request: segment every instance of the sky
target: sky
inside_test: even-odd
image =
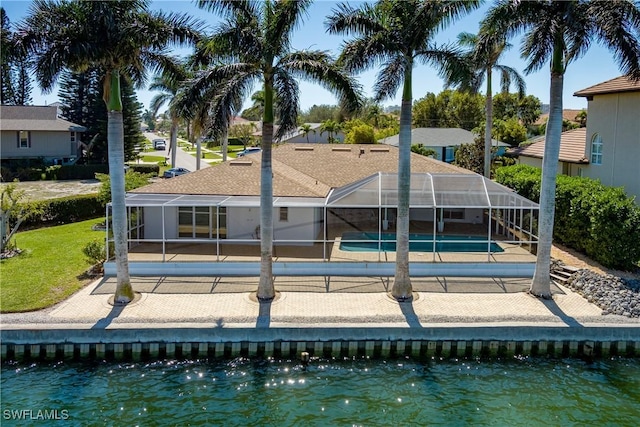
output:
[[[601,46],[594,43],[583,57],[571,63],[565,72],[563,105],[564,109],[580,109],[588,107],[586,99],[573,96],[574,92],[619,76],[621,73],[610,52]],[[338,3],[332,0],[316,0],[310,8],[302,26],[293,35],[293,49],[314,49],[327,50],[336,57],[346,37],[326,34],[324,19]],[[522,74],[527,63],[520,56],[520,39],[516,38],[510,41],[514,46],[502,56],[501,63],[513,67],[523,75],[527,86],[527,93],[536,96],[545,104],[549,104],[549,87],[550,77],[548,67],[527,75]],[[439,44],[455,42],[457,35],[461,32],[477,33],[480,21],[494,1],[485,1],[483,6],[438,33],[434,41]],[[424,97],[429,91],[436,94],[444,89],[443,82],[434,69],[425,65],[419,65],[413,72],[413,94],[414,100]],[[152,1],[151,8],[157,10],[188,13],[204,21],[208,26],[210,31],[214,29],[218,21],[216,15],[200,9],[190,0],[177,0],[167,1]],[[300,107],[304,111],[314,105],[329,104],[336,104],[336,98],[329,92],[315,84],[301,81],[300,86]],[[12,24],[16,24],[27,15],[31,2],[27,0],[3,0],[1,4],[4,8]],[[48,94],[42,94],[35,83],[32,94],[34,105],[44,105],[58,101],[57,88]],[[367,96],[371,96],[377,70],[371,70],[356,76]],[[139,90],[137,94],[139,101],[148,109],[154,93],[147,90]],[[401,91],[393,98],[383,101],[383,105],[400,105]],[[184,48],[174,51],[178,55],[187,55],[190,51]],[[494,76],[494,88],[499,89],[499,83]],[[243,107],[247,108],[250,104],[248,100]]]

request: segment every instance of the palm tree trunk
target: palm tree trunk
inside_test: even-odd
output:
[[[171,167],[174,168],[176,167],[176,160],[177,142],[178,118],[172,118],[171,126],[170,131],[170,139],[171,161]]]
[[[228,128],[224,128],[226,129],[222,132],[221,141],[222,161],[225,162],[227,161],[228,149]]]
[[[555,207],[555,192],[562,127],[562,113],[563,73],[552,71],[551,75],[550,98],[550,109],[549,120],[546,128],[545,147],[543,162],[540,196],[539,231],[536,266],[530,292],[534,295],[546,298],[551,297],[550,280],[550,263],[553,234]]]
[[[485,133],[484,140],[485,138],[484,161],[484,176],[490,179],[491,167],[491,159],[492,137],[492,83],[491,68],[488,68],[486,76],[487,84],[486,97],[485,110],[486,114]]]
[[[196,144],[196,170],[200,170],[201,166],[201,150],[202,152],[201,145],[201,138],[198,138]]]
[[[272,150],[273,132],[273,88],[271,79],[265,75],[265,81],[264,92],[265,100],[262,133],[261,174],[260,217],[260,228],[261,262],[259,283],[257,293],[257,298],[261,301],[267,301],[272,300],[275,296],[275,290],[272,277],[273,214]]]
[[[409,271],[409,213],[411,173],[410,164],[412,91],[411,87],[412,83],[411,64],[409,64],[405,72],[403,94],[401,108],[399,142],[398,183],[398,210],[396,236],[396,265],[394,281],[391,295],[398,301],[410,300],[412,296],[412,288]]]
[[[133,300],[134,295],[130,280],[128,262],[127,215],[125,201],[124,154],[124,135],[122,105],[120,95],[120,83],[119,74],[116,70],[105,77],[109,82],[105,81],[105,97],[108,113],[108,146],[109,168],[112,203],[112,216],[117,276],[117,284],[114,299],[115,303],[125,304]]]

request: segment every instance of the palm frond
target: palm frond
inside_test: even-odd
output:
[[[352,40],[343,46],[341,54],[337,62],[346,68],[345,69],[349,71],[362,71],[370,69],[379,64],[389,59],[393,50],[389,49],[388,40],[384,33],[379,33],[370,37],[363,37]]]
[[[326,18],[325,25],[329,34],[343,34],[350,35],[354,34],[369,35],[376,34],[384,30],[381,20],[382,17],[379,9],[369,4],[364,4],[358,10],[345,3],[341,3],[333,10],[333,14]]]
[[[153,116],[155,117],[162,106],[169,103],[173,97],[173,95],[169,93],[161,93],[156,95],[151,99],[150,104],[150,110]]]
[[[284,67],[280,67],[274,75],[273,87],[274,91],[274,97],[278,96],[279,102],[278,104],[279,126],[275,136],[276,139],[281,139],[284,135],[297,129],[297,121],[299,102],[299,88],[295,79]]]
[[[396,55],[384,64],[381,71],[378,74],[374,85],[375,99],[378,102],[391,97],[395,96],[400,86],[403,84],[407,67],[411,67],[413,64],[408,64],[405,58],[401,55]]]
[[[201,9],[221,15],[224,17],[231,17],[239,15],[248,18],[257,16],[256,6],[255,2],[248,0],[197,0],[196,5]]]
[[[321,85],[330,91],[337,97],[342,108],[350,112],[354,112],[359,110],[363,103],[362,90],[360,86],[353,77],[348,75],[336,64],[328,53],[323,51],[298,51],[283,57],[279,64],[280,67],[293,75],[313,81]]]
[[[526,90],[526,84],[524,80],[516,70],[508,66],[498,64],[493,66],[501,73],[501,88],[503,92],[508,92],[510,87],[512,83],[514,83],[518,91],[520,97],[524,97]]]
[[[469,65],[466,58],[459,49],[451,45],[441,45],[443,46],[431,45],[427,49],[416,52],[415,57],[420,62],[434,66],[438,70],[439,75],[447,81],[462,81],[469,76]]]
[[[311,0],[298,0],[296,1],[280,1],[275,3],[273,7],[273,15],[268,21],[269,25],[266,29],[265,36],[267,47],[276,57],[290,50],[290,43],[293,31],[302,23],[302,19],[307,13],[307,11],[312,2]]]

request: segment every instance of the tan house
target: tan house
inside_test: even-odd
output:
[[[633,82],[625,77],[619,77],[576,92],[575,96],[587,97],[588,103],[588,116],[587,127],[563,132],[561,139],[558,172],[570,176],[581,176],[597,179],[605,185],[615,187],[623,187],[628,195],[636,197],[636,203],[640,202],[640,82]],[[544,155],[545,136],[533,140],[533,144],[511,151],[519,156],[519,163],[542,167],[542,159]]]
[[[588,102],[588,118],[586,132],[586,140],[585,155],[589,162],[582,170],[582,176],[600,180],[604,185],[616,187],[623,187],[628,195],[636,197],[636,202],[640,204],[640,82],[634,82],[623,76],[590,87],[576,92],[575,96],[586,97]]]
[[[73,164],[81,155],[80,151],[82,146],[81,138],[82,132],[87,131],[84,127],[59,118],[57,106],[0,106],[0,135],[2,159],[38,159],[50,164]]]
[[[562,133],[559,157],[558,172],[570,176],[581,176],[585,167],[589,163],[585,155],[586,128],[580,128]],[[510,150],[511,153],[518,155],[519,163],[542,168],[542,160],[544,156],[545,144],[545,135],[532,140],[530,145],[524,147],[520,147]]]

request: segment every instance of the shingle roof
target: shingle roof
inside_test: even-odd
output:
[[[640,81],[633,82],[627,76],[622,76],[603,82],[581,90],[574,93],[574,96],[588,97],[599,94],[603,94],[623,92],[634,91],[640,91]]]
[[[559,158],[560,161],[572,163],[588,163],[588,159],[585,158],[586,136],[586,128],[578,128],[562,133],[561,140]],[[545,137],[536,138],[532,144],[517,150],[518,154],[521,156],[539,158],[543,158],[545,149]]]
[[[0,106],[0,129],[5,130],[44,131],[71,131],[84,132],[86,128],[74,123],[61,119],[57,117],[57,106]]]
[[[476,135],[467,130],[459,128],[416,128],[411,130],[412,140],[412,144],[423,144],[424,146],[439,147],[455,146],[463,144],[469,144],[474,143]],[[399,134],[392,136],[378,141],[378,142],[398,147],[399,141]],[[508,144],[492,140],[493,144],[497,144],[503,146],[508,146]]]
[[[306,144],[284,144],[274,148],[272,154],[273,186],[274,197],[326,197],[332,188],[339,188],[380,172],[397,173],[398,151],[396,147],[377,145]],[[154,183],[131,191],[136,193],[248,196],[260,196],[260,176],[261,152],[245,156],[240,160],[231,161],[184,175]],[[430,158],[412,153],[411,162],[411,170],[415,173],[449,173],[472,174],[471,171]]]

